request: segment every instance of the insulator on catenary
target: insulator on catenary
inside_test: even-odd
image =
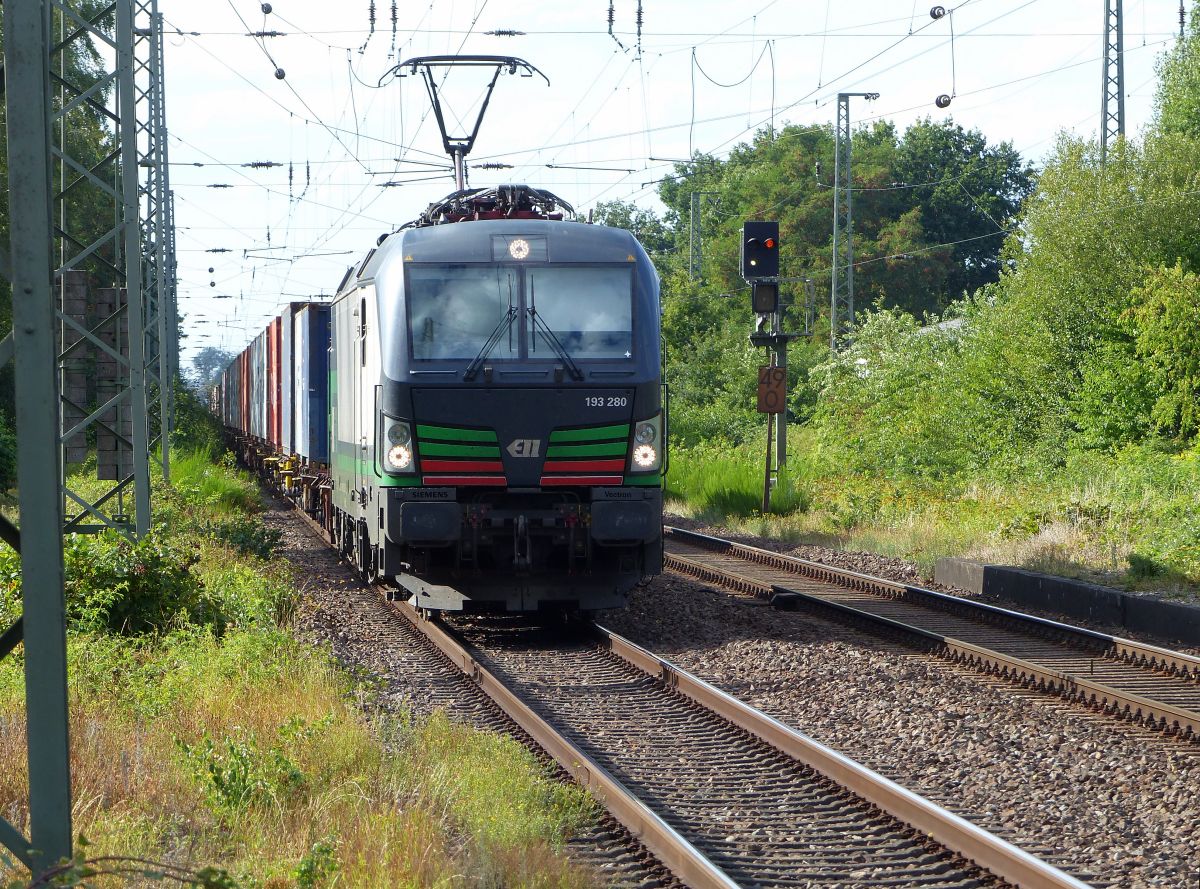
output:
[[[947,94],[940,94],[935,101],[936,106],[941,109],[949,107],[952,101],[952,97]]]
[[[931,19],[936,20],[944,17],[947,13],[946,7],[939,5],[931,7],[930,14]]]
[[[285,70],[281,68],[277,68],[274,72],[276,79],[283,80],[286,76]]]

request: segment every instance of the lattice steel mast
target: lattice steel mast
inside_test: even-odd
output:
[[[10,214],[10,268],[6,270],[13,292],[13,331],[0,348],[0,358],[14,360],[20,531],[0,516],[4,540],[21,553],[23,614],[0,638],[0,656],[24,642],[30,829],[28,839],[6,820],[0,819],[0,842],[35,873],[72,852],[62,540],[63,500],[56,495],[61,480],[55,298],[52,273],[51,155],[49,18],[42,0],[6,0],[3,9],[4,82],[7,137],[9,208],[21,207],[21,212]]]
[[[142,187],[145,203],[141,219],[144,299],[147,338],[146,362],[148,414],[152,424],[151,450],[157,442],[164,480],[170,477],[170,433],[173,427],[173,381],[177,372],[178,339],[175,306],[172,203],[170,196],[163,60],[162,18],[157,9],[157,0],[136,0],[137,19],[149,26],[135,29],[137,133],[138,170],[144,171],[145,181]]]
[[[30,837],[0,818],[0,842],[36,874],[71,854],[71,811],[68,742],[62,533],[110,528],[144,535],[150,523],[149,461],[155,444],[161,442],[164,474],[169,471],[170,389],[177,367],[174,238],[167,166],[161,20],[155,0],[116,0],[87,18],[74,0],[8,0],[3,5],[4,96],[8,139],[9,207],[21,209],[11,214],[9,263],[0,258],[0,270],[13,284],[13,332],[0,341],[0,366],[15,359],[19,529],[0,515],[0,539],[21,553],[23,614],[12,627],[0,627],[0,658],[24,643],[29,781]],[[83,462],[91,445],[96,448],[98,475],[116,484],[93,501],[68,487],[66,466]],[[80,74],[70,63],[75,48],[89,41],[117,59],[113,72]],[[126,512],[126,499],[133,499],[133,521]],[[71,215],[73,206],[87,206],[89,211]],[[89,289],[88,275],[104,286]]]
[[[838,93],[836,135],[831,298],[831,348],[836,349],[849,333],[854,324],[854,272],[852,194],[852,142],[849,109],[849,98],[862,97],[872,101],[880,96],[875,92]]]
[[[1105,18],[1102,78],[1102,112],[1100,138],[1101,159],[1106,157],[1109,144],[1124,136],[1125,132],[1123,56],[1123,0],[1105,0]]]

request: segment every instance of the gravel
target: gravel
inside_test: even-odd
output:
[[[668,513],[664,518],[666,524],[814,562],[871,576],[952,594],[963,598],[1011,608],[1013,604],[993,594],[981,594],[960,588],[937,583],[925,575],[917,565],[902,559],[866,552],[843,551],[812,544],[792,544],[772,538],[740,533],[721,526],[711,526],[693,519]],[[1182,646],[1175,641],[1132,632],[1126,628],[1085,620],[1044,609],[1034,609],[1022,605],[1016,610],[1109,634],[1146,642],[1200,657],[1200,647]],[[1147,598],[1169,598],[1165,594],[1133,593],[1132,595]]]
[[[634,590],[629,608],[605,614],[602,623],[823,742],[1099,887],[1195,886],[1200,876],[1200,749],[906,650],[898,645],[799,612],[789,613],[670,573]],[[330,646],[343,663],[378,677],[382,706],[423,715],[441,707],[452,717],[483,728],[504,730],[505,722],[475,688],[403,632],[403,624],[291,515],[274,509],[264,519],[284,533],[283,554],[297,565],[307,604],[300,621],[301,634]],[[739,541],[870,574],[926,585],[915,567],[893,559],[743,537]],[[602,862],[612,843],[599,829],[581,841],[580,859]],[[612,881],[624,885],[656,885],[656,876],[620,872]]]
[[[906,650],[902,647],[807,614],[779,612],[757,601],[668,573],[634,592],[629,609],[608,613],[601,622],[755,706],[1090,883],[1126,887],[1195,885],[1200,869],[1200,798],[1200,749]]]
[[[353,673],[371,679],[376,691],[369,706],[391,715],[428,716],[440,709],[451,718],[481,730],[501,732],[529,744],[529,739],[477,687],[429,646],[420,634],[382,602],[378,593],[363,586],[345,563],[338,560],[334,551],[320,542],[288,505],[272,500],[263,522],[283,534],[278,553],[292,564],[303,599],[296,630],[300,637],[331,650],[339,662]],[[605,813],[568,843],[567,855],[594,874],[597,884],[638,889],[674,889],[680,885],[627,831]],[[560,770],[560,780],[571,780]]]

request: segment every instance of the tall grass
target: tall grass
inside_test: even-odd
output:
[[[589,880],[567,862],[560,850],[593,805],[580,789],[562,786],[517,742],[450,724],[446,719],[364,718],[374,692],[342,671],[324,650],[293,639],[288,629],[299,602],[290,566],[273,555],[279,536],[263,526],[254,480],[206,447],[174,453],[170,488],[155,475],[155,529],[135,545],[116,534],[68,542],[68,638],[74,831],[90,839],[87,856],[131,856],[189,868],[222,867],[242,886],[260,889],[403,886],[585,886]],[[20,652],[0,661],[0,813],[23,830],[28,827],[23,674]],[[20,562],[0,552],[0,619],[19,612]],[[0,885],[21,877],[22,870],[0,858]]]
[[[994,477],[985,472],[939,479],[850,471],[826,457],[812,432],[793,429],[789,463],[772,502],[772,515],[761,516],[762,458],[744,448],[698,447],[674,455],[667,490],[675,509],[715,523],[732,525],[747,533],[893,556],[913,561],[930,575],[938,557],[965,556],[1097,580],[1133,588],[1155,588],[1192,596],[1200,592],[1200,446],[1182,452],[1154,446],[1127,447],[1113,452],[1084,452],[1068,455],[1054,471],[1028,471],[1015,477],[1007,468]]]
[[[198,632],[130,646],[106,636],[74,636],[70,642],[74,829],[91,840],[90,854],[151,857],[194,867],[218,864],[246,886],[297,886],[302,869],[313,884],[345,886],[512,885],[581,886],[588,882],[556,853],[592,806],[580,790],[557,784],[528,752],[511,740],[475,732],[441,718],[405,725],[365,724],[356,705],[356,689],[332,661],[280,632],[238,631],[222,641]],[[18,663],[0,666],[0,810],[26,828],[24,742]],[[394,754],[384,753],[380,734],[399,746]]]
[[[757,459],[744,447],[716,445],[676,450],[672,455],[672,463],[667,478],[666,495],[686,504],[694,514],[710,518],[750,516],[761,512],[765,470],[765,455]],[[811,500],[796,475],[784,470],[775,481],[772,491],[770,510],[778,515],[806,509]]]
[[[262,500],[257,485],[248,474],[236,470],[232,456],[206,450],[181,450],[171,456],[171,484],[180,500],[192,507],[201,506],[225,515],[260,511]]]

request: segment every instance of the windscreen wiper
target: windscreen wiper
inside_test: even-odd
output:
[[[518,314],[518,307],[510,305],[504,316],[498,323],[476,356],[467,367],[464,376],[464,381],[474,381],[483,363],[491,352],[510,328]]]
[[[573,380],[581,382],[584,378],[582,371],[566,350],[562,343],[537,312],[534,275],[531,269],[529,281],[529,306],[527,311],[534,326],[532,341],[532,348],[536,346],[537,335],[539,326],[547,341],[568,370]]]
[[[544,322],[534,306],[532,306],[527,310],[535,328],[535,334],[539,330],[568,370],[572,379],[576,381],[581,381],[585,378],[583,372],[567,351],[561,342],[551,329]]]

